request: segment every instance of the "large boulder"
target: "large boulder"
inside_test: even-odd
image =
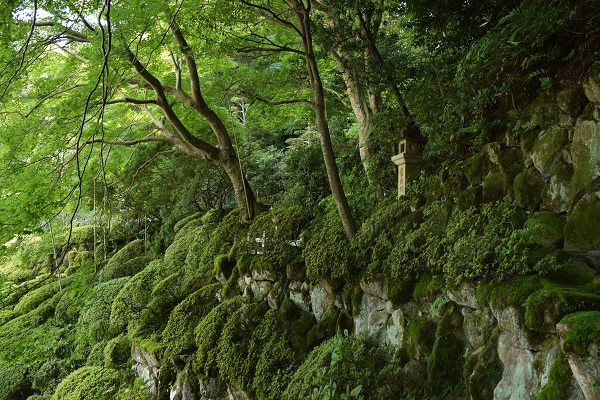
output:
[[[576,125],[571,146],[571,153],[573,161],[574,170],[571,189],[573,193],[576,193],[600,175],[600,122],[592,120],[583,120],[579,119]]]
[[[565,249],[572,250],[600,250],[600,192],[587,194],[576,204],[568,215],[565,227]]]
[[[596,64],[593,69],[592,75],[586,79],[583,83],[583,89],[586,96],[589,101],[593,103],[600,104],[600,70],[600,65]]]
[[[567,212],[572,196],[571,184],[573,173],[573,166],[570,164],[565,162],[561,159],[557,159],[554,164],[551,171],[551,175],[546,184],[543,190],[542,199],[543,208],[556,213]]]
[[[518,174],[515,178],[513,184],[514,201],[516,205],[530,211],[535,210],[538,208],[541,202],[541,196],[545,183],[540,173],[534,168],[530,168]]]
[[[530,215],[525,223],[524,228],[531,233],[534,241],[535,242],[543,246],[561,245],[565,237],[564,233],[565,221],[563,216],[548,211],[544,211]]]
[[[552,126],[544,131],[534,143],[531,155],[532,160],[535,166],[541,174],[544,179],[548,179],[550,177],[553,165],[560,155],[562,149],[568,141],[568,135],[567,130],[558,126]]]

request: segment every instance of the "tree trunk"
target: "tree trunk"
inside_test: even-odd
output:
[[[299,25],[299,28],[302,38],[309,78],[314,97],[314,108],[316,116],[316,122],[317,128],[320,134],[320,141],[328,178],[333,197],[345,231],[348,239],[352,239],[356,233],[356,226],[341,182],[329,131],[326,109],[325,95],[312,45],[312,35],[310,29],[310,2],[305,6],[303,1],[292,0],[291,3]]]

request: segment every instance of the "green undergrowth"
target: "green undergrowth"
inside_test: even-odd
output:
[[[314,349],[294,373],[288,386],[282,394],[281,399],[286,400],[310,398],[336,398],[341,395],[354,392],[356,395],[346,398],[383,399],[396,399],[401,398],[402,386],[399,376],[399,366],[392,357],[383,350],[363,339],[340,334],[326,341]]]

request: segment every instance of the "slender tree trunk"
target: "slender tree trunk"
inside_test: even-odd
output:
[[[343,188],[339,174],[330,135],[326,110],[325,95],[312,45],[312,35],[310,29],[310,2],[305,6],[302,0],[292,0],[291,3],[299,25],[299,28],[302,38],[309,78],[314,97],[314,108],[316,116],[316,122],[317,128],[320,134],[320,141],[328,178],[333,197],[345,231],[348,239],[352,239],[356,233],[356,226],[346,197]]]

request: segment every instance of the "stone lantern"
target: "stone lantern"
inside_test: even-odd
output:
[[[412,133],[402,137],[398,141],[397,149],[398,153],[391,158],[392,162],[397,165],[398,177],[398,198],[406,194],[406,184],[408,179],[415,178],[418,176],[418,168],[422,160],[422,150],[425,139],[417,133]]]

